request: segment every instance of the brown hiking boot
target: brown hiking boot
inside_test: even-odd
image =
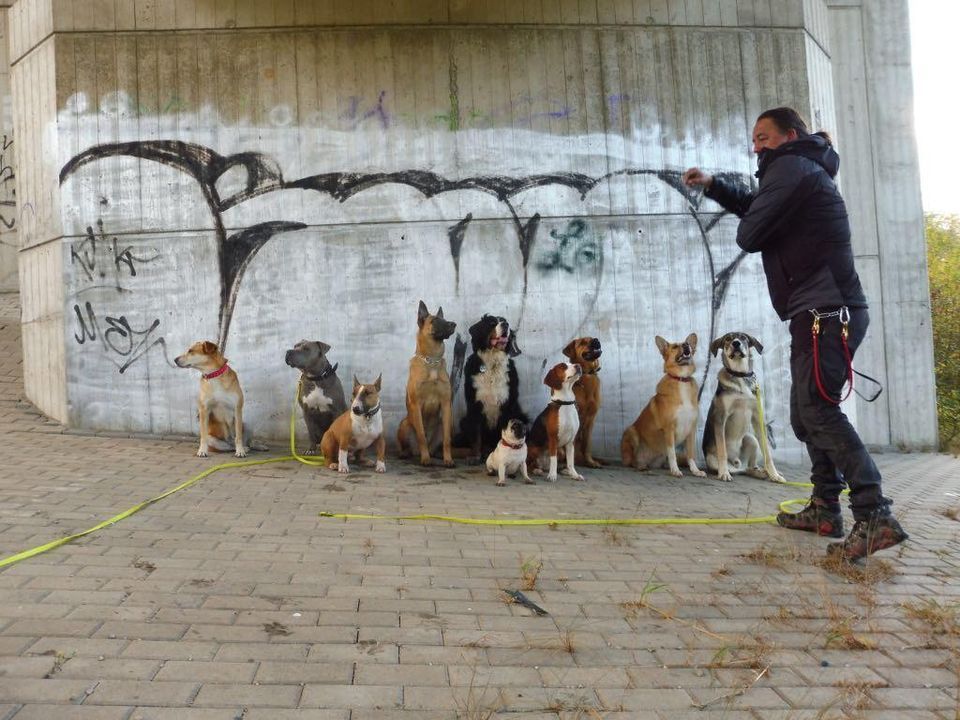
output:
[[[843,560],[849,562],[855,562],[876,552],[895,546],[910,538],[895,518],[889,515],[873,516],[869,519],[856,521],[850,533],[843,542],[830,544],[827,549],[827,554],[834,557],[838,556]]]
[[[780,526],[790,529],[816,533],[817,535],[838,538],[843,538],[843,521],[841,513],[835,510],[831,510],[826,502],[818,498],[811,498],[807,506],[797,513],[781,512],[776,515],[777,522]]]

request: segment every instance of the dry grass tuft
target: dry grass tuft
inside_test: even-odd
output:
[[[798,545],[772,545],[768,543],[764,543],[753,550],[740,556],[748,562],[778,569],[787,569],[790,565],[795,565],[805,559],[804,552]]]
[[[920,602],[905,602],[901,606],[910,618],[923,622],[931,633],[939,635],[949,635],[960,636],[960,619],[958,615],[959,607],[957,603],[941,605],[936,599],[928,598]]]
[[[960,504],[952,507],[941,510],[940,514],[949,519],[956,521],[960,521]]]
[[[601,531],[605,541],[609,544],[615,546],[630,546],[630,541],[619,531],[615,528],[610,526],[604,526]]]
[[[839,556],[829,555],[816,561],[817,565],[831,573],[842,577],[853,583],[861,585],[875,585],[889,580],[898,573],[889,562],[883,559],[874,557],[868,558],[862,565],[850,563],[843,560]]]
[[[716,651],[708,667],[713,668],[748,668],[756,670],[764,670],[769,668],[767,657],[774,648],[774,644],[767,638],[761,635],[757,635],[739,637],[736,643],[725,644]]]

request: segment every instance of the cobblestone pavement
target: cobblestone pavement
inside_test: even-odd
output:
[[[879,455],[890,493],[912,540],[856,573],[841,574],[820,565],[826,541],[769,525],[569,526],[522,527],[453,525],[444,522],[350,521],[319,518],[319,511],[382,513],[430,512],[468,516],[616,517],[676,515],[735,517],[771,514],[779,501],[805,492],[746,478],[727,483],[611,469],[589,472],[587,482],[498,487],[475,468],[427,469],[390,459],[386,476],[359,471],[345,477],[290,462],[219,472],[110,528],[0,571],[0,719],[357,720],[524,718],[782,719],[859,717],[960,719],[960,551],[960,522],[947,514],[960,508],[960,461],[943,455]],[[0,427],[4,436],[0,485],[0,557],[79,531],[228,458],[194,458],[195,441],[78,435],[45,418],[23,399],[16,296],[0,296]],[[508,600],[501,590],[525,588],[526,595],[550,614],[542,616]]]

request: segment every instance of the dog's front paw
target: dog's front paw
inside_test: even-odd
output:
[[[420,460],[420,464],[423,466],[431,466],[433,463],[432,458],[429,456],[421,456]]]
[[[239,458],[243,458],[247,456],[248,451],[246,447],[238,446],[235,450],[235,456]]]
[[[506,485],[506,481],[504,480],[498,480],[496,484],[498,487],[502,487]]]
[[[196,455],[198,457],[208,457],[208,449],[202,446],[197,450]]]
[[[693,476],[702,478],[707,476],[706,472],[697,468],[695,468],[690,471]]]
[[[680,468],[673,468],[669,470],[670,474],[674,477],[683,477],[683,473],[678,469]]]
[[[557,474],[547,474],[546,479],[549,482],[553,483],[557,482],[558,478]]]
[[[524,478],[525,485],[526,484],[531,485],[536,484],[536,481],[528,476]]]
[[[782,475],[774,468],[768,468],[765,472],[767,479],[772,482],[779,483],[785,483],[787,482],[786,478]]]
[[[349,467],[347,463],[337,463],[336,468],[337,472],[341,474],[348,474],[350,471]]]
[[[444,467],[449,468],[453,468],[457,467],[455,461],[451,458],[452,459],[445,459],[443,462]]]
[[[565,473],[568,476],[575,480],[580,481],[586,480],[584,476],[574,470],[566,470]]]
[[[375,472],[380,473],[386,473],[385,461],[378,461],[376,463]]]
[[[732,475],[728,470],[723,472],[718,472],[718,480],[725,482],[732,482]]]
[[[584,464],[591,468],[595,469],[603,467],[603,464],[599,461],[593,458],[586,458],[583,462],[577,464]]]

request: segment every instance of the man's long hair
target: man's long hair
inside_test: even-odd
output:
[[[800,138],[811,134],[805,121],[798,111],[790,107],[784,106],[767,110],[763,112],[758,116],[757,121],[764,119],[770,119],[777,127],[781,132],[786,133],[791,130],[795,130]],[[823,129],[813,134],[823,137],[828,143],[832,145],[832,139],[828,132]]]

